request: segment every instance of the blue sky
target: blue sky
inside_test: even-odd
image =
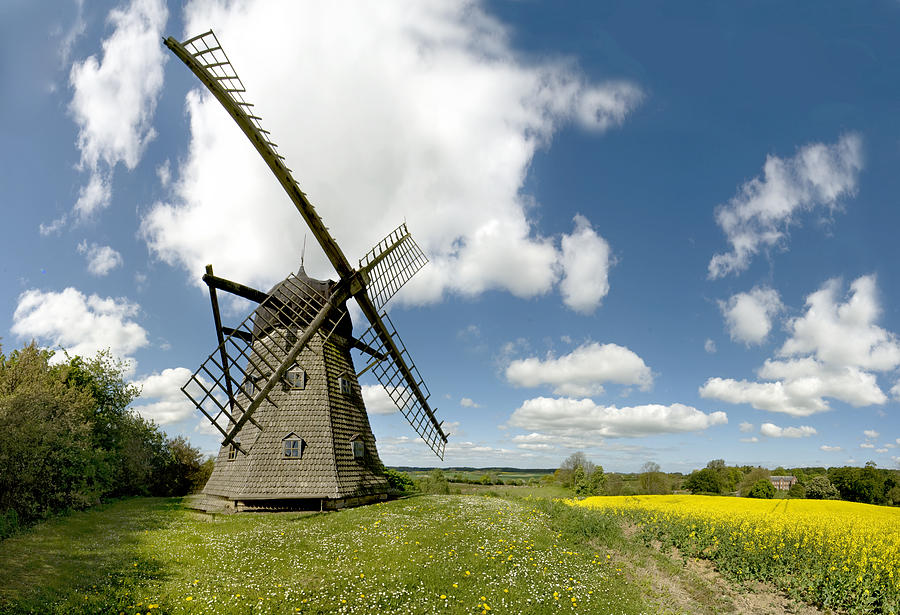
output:
[[[216,345],[209,305],[200,277],[207,262],[222,276],[266,289],[297,267],[305,234],[302,221],[238,129],[160,40],[214,29],[289,165],[352,263],[403,220],[432,261],[391,303],[391,315],[452,434],[444,464],[552,467],[578,449],[610,470],[633,471],[651,459],[670,471],[688,471],[714,459],[766,465],[900,464],[900,289],[896,274],[900,151],[899,6],[896,2],[823,3],[473,2],[360,4],[135,0],[47,5],[15,0],[0,7],[0,116],[4,259],[0,267],[0,335],[6,353],[28,341],[87,354],[106,347],[130,363],[129,378],[144,388],[134,407],[172,435],[185,434],[206,452],[217,442],[178,389]],[[372,385],[365,393],[381,457],[391,465],[431,465],[439,462]],[[332,275],[322,252],[309,241],[305,260],[311,275]],[[228,301],[225,321],[239,322],[249,306]]]

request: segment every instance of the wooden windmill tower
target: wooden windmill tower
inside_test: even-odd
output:
[[[203,278],[209,288],[218,346],[181,389],[224,437],[212,475],[204,491],[208,506],[241,509],[268,508],[336,508],[384,499],[387,488],[350,353],[353,347],[372,357],[361,373],[371,369],[411,426],[442,460],[447,437],[428,402],[429,392],[382,307],[428,261],[403,224],[380,242],[353,268],[288,170],[251,104],[243,99],[245,88],[212,31],[181,42],[169,37],[164,41],[216,97],[254,145],[305,220],[339,276],[338,282],[309,279],[302,267],[266,293],[216,276],[209,265]],[[217,289],[257,302],[258,306],[237,328],[223,327],[218,307]],[[354,338],[346,303],[352,296],[371,325],[359,339]]]

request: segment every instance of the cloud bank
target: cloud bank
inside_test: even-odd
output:
[[[512,361],[504,373],[511,384],[522,387],[552,386],[556,395],[578,396],[596,395],[604,392],[603,383],[610,382],[626,385],[635,385],[646,391],[652,384],[653,376],[651,370],[637,354],[625,347],[610,343],[604,344],[593,342],[580,346],[568,354],[558,357],[549,356],[543,360],[534,357]]]
[[[889,372],[900,366],[900,341],[895,334],[876,325],[881,311],[877,296],[875,276],[863,276],[852,282],[848,295],[843,301],[840,295],[843,286],[839,280],[829,280],[818,290],[807,297],[805,314],[789,321],[787,328],[790,335],[776,354],[778,358],[767,359],[756,373],[764,382],[715,377],[709,379],[700,389],[701,396],[733,403],[748,403],[758,409],[785,413],[795,416],[805,416],[829,410],[828,396],[858,407],[884,404],[889,400],[879,386],[875,372]]]
[[[439,300],[446,292],[470,296],[501,289],[521,298],[547,294],[559,284],[566,306],[590,314],[606,294],[609,248],[584,217],[576,217],[573,231],[553,238],[539,233],[532,217],[538,205],[522,190],[529,166],[539,148],[548,146],[559,127],[573,123],[597,133],[619,126],[643,98],[637,85],[621,81],[591,83],[570,61],[527,61],[515,53],[502,26],[474,2],[414,2],[343,4],[263,1],[232,3],[203,0],[186,6],[186,33],[195,34],[213,26],[248,88],[248,96],[303,188],[350,259],[360,256],[404,219],[432,262],[401,291],[400,300],[419,303]],[[213,98],[197,88],[189,93],[185,102],[191,129],[189,150],[178,168],[172,168],[174,200],[153,204],[143,216],[142,234],[155,256],[197,278],[209,261],[227,277],[264,288],[297,267],[306,227],[249,143]],[[320,278],[332,273],[318,248],[307,249],[306,269]],[[304,36],[297,36],[297,23],[303,23]]]
[[[69,287],[60,292],[45,292],[35,289],[26,291],[20,295],[13,316],[12,333],[20,338],[33,339],[51,348],[64,349],[73,355],[91,356],[108,347],[112,354],[128,362],[133,370],[135,362],[129,357],[132,353],[148,344],[146,331],[132,319],[139,313],[139,306],[123,298],[102,298],[95,294],[86,296],[75,288]]]
[[[635,438],[660,434],[701,431],[715,425],[727,423],[727,414],[720,411],[707,414],[692,407],[680,404],[665,405],[653,404],[622,408],[598,405],[589,399],[553,398],[539,397],[525,401],[509,418],[509,425],[555,437],[574,437],[591,440],[606,438]]]

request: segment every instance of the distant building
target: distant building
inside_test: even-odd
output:
[[[797,483],[796,477],[792,476],[769,476],[770,480],[776,489],[786,491],[790,489],[793,485]]]

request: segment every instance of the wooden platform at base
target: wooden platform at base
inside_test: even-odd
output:
[[[264,500],[260,499],[246,500],[233,500],[221,497],[204,494],[191,495],[185,498],[185,505],[189,508],[209,513],[228,514],[244,512],[311,512],[332,511],[386,501],[389,496],[385,493],[381,493],[335,499],[323,498],[297,498]]]

